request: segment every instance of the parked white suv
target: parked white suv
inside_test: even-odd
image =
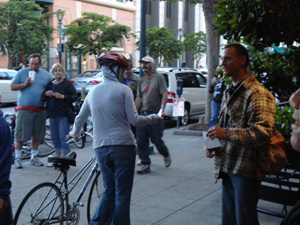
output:
[[[166,119],[173,119],[173,120],[177,119],[173,117],[173,99],[178,97],[176,93],[177,85],[177,79],[180,78],[183,80],[183,90],[181,98],[184,98],[185,109],[184,110],[184,115],[181,119],[181,123],[184,125],[188,124],[190,116],[199,115],[205,113],[205,109],[207,86],[207,81],[203,74],[197,71],[192,69],[162,68],[158,68],[156,72],[162,73],[166,79],[168,88],[168,98],[165,110]]]
[[[180,78],[183,80],[183,94],[179,97],[184,98],[185,107],[184,111],[184,115],[180,120],[182,125],[187,125],[191,116],[199,115],[205,113],[206,96],[207,88],[207,80],[203,74],[195,69],[174,68],[170,67],[159,67],[156,72],[163,74],[166,80],[167,85],[168,89],[168,98],[165,110],[165,119],[169,119],[176,120],[177,118],[173,116],[173,99],[178,97],[176,92],[177,86],[177,79]],[[139,68],[131,69],[135,75],[139,76]]]

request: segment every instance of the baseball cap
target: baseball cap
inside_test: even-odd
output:
[[[153,58],[149,56],[147,56],[143,57],[140,61],[139,59],[139,62],[149,62],[155,64],[154,59]]]

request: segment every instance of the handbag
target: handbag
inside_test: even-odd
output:
[[[275,175],[279,173],[287,164],[288,163],[285,151],[285,139],[280,132],[276,129],[274,129],[274,131],[273,135],[270,139],[270,141],[267,146],[266,145],[263,149],[259,149],[259,165],[262,171],[268,175]]]

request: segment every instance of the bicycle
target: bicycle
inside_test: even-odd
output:
[[[87,141],[87,137],[89,137],[92,141],[93,137],[93,126],[91,116],[90,116],[87,121],[88,122],[85,122],[81,131],[81,135],[79,138],[75,139],[72,139],[74,140],[68,143],[74,143],[77,147],[81,149],[84,148],[85,144]],[[78,115],[83,103],[83,99],[80,97],[78,97],[77,100],[72,103],[73,109],[75,113],[75,115]],[[70,130],[72,130],[72,126],[74,125],[70,125]]]
[[[5,120],[8,122],[11,132],[12,139],[13,153],[13,161],[14,159],[14,152],[15,148],[14,139],[14,135],[16,123],[16,115],[13,113],[5,113],[4,116]],[[43,151],[39,151],[38,157],[44,157],[49,155],[53,153],[55,151],[52,143],[51,140],[47,140],[46,135],[43,143],[44,143],[50,148],[44,148]],[[26,141],[28,142],[24,142],[23,145],[21,153],[21,159],[29,159],[31,156],[31,145],[30,141]]]
[[[70,166],[76,166],[76,152],[71,152],[65,157],[49,156],[47,161],[53,163],[55,168],[60,171],[60,173],[54,183],[46,182],[40,184],[36,186],[30,191],[28,193],[22,201],[16,212],[13,224],[17,225],[30,224],[42,225],[51,224],[67,224],[78,224],[80,219],[80,211],[78,206],[85,206],[80,201],[94,175],[96,175],[92,183],[88,197],[87,206],[87,221],[89,222],[96,209],[103,190],[102,178],[100,180],[100,171],[94,155],[68,183],[67,174]],[[76,186],[86,172],[92,165],[94,165],[91,170],[75,201],[71,205],[69,199],[69,195]]]

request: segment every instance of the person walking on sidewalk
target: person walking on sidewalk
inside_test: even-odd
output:
[[[128,66],[124,71],[124,75],[123,80],[124,84],[128,86],[132,90],[134,99],[135,101],[137,94],[137,87],[139,79],[139,77],[135,76],[132,71],[132,60],[129,59],[128,62]]]
[[[257,148],[263,148],[268,144],[272,136],[275,124],[275,111],[276,105],[274,97],[264,86],[259,83],[254,75],[250,75],[247,69],[249,62],[248,50],[240,44],[230,44],[225,47],[222,63],[224,75],[232,78],[232,84],[224,93],[219,118],[219,126],[213,126],[207,131],[207,135],[210,139],[219,138],[221,142],[221,148],[217,149],[210,149],[204,148],[207,157],[211,158],[215,156],[215,179],[222,178],[222,225],[258,225],[257,205],[259,198],[259,190],[261,182],[266,176],[260,169],[257,154]]]
[[[225,80],[223,79],[223,75],[222,66],[218,66],[216,70],[216,74],[212,79],[211,84],[209,89],[209,93],[213,94],[213,99],[211,102],[211,119],[208,125],[207,130],[211,127],[218,124],[218,117],[220,109],[222,99],[224,90],[226,89]]]
[[[156,72],[156,66],[153,58],[149,56],[145,56],[139,61],[142,65],[142,69],[145,74],[140,80],[138,84],[137,97],[135,101],[137,110],[140,111],[140,115],[149,115],[153,113],[157,113],[161,110],[162,118],[165,114],[164,112],[167,100],[167,87],[165,79],[163,75]],[[171,163],[171,158],[167,147],[162,139],[163,133],[163,123],[155,124],[143,126],[138,126],[136,130],[137,150],[140,159],[139,168],[136,173],[142,174],[150,172],[150,168],[151,160],[149,156],[149,137],[151,141],[156,147],[159,152],[164,158],[165,167],[169,167]]]
[[[42,93],[44,92],[46,85],[54,78],[51,74],[40,68],[41,64],[41,55],[33,54],[29,56],[29,67],[20,70],[13,79],[11,85],[11,91],[20,91],[18,96],[17,105],[15,108],[16,112],[16,120],[15,139],[16,143],[15,156],[15,164],[16,168],[23,168],[21,161],[21,152],[24,142],[31,140],[31,155],[30,164],[37,166],[43,166],[43,163],[38,160],[38,148],[41,141],[43,141],[45,133],[45,124],[46,118],[42,100]],[[29,72],[33,72],[36,75],[33,77],[29,76]]]
[[[61,64],[57,63],[52,66],[51,74],[53,74],[55,79],[48,83],[45,90],[43,94],[43,101],[47,102],[46,111],[50,121],[51,138],[55,149],[56,156],[63,156],[67,155],[70,151],[70,146],[66,143],[67,141],[66,137],[69,132],[69,127],[68,116],[71,105],[76,99],[76,90],[73,85],[68,79],[64,78],[64,70]],[[51,164],[48,165],[51,166]]]
[[[0,109],[0,220],[1,225],[12,225],[13,219],[12,213],[12,209],[10,197],[11,182],[9,179],[11,170],[12,154],[12,139],[10,129],[8,124],[3,117],[3,113]]]
[[[141,126],[158,122],[164,119],[156,114],[145,116],[138,115],[134,102],[131,89],[121,82],[124,68],[128,66],[127,60],[124,56],[114,53],[109,53],[102,56],[98,59],[104,78],[102,83],[90,90],[75,121],[73,128],[69,135],[75,138],[79,136],[82,127],[91,113],[94,127],[93,146],[103,180],[104,186],[104,191],[102,194],[97,208],[95,214],[90,222],[90,225],[102,224],[125,225],[130,225],[130,202],[134,176],[135,161],[136,157],[134,142],[134,137],[129,124]]]

